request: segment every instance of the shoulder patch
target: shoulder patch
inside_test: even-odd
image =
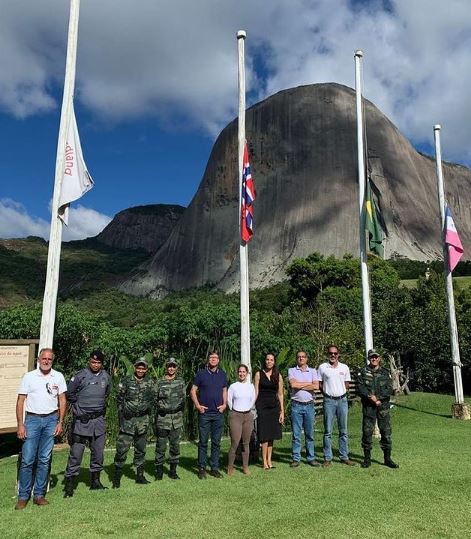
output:
[[[75,377],[74,375],[70,380],[71,382],[74,381]]]

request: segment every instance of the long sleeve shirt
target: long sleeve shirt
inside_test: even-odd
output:
[[[228,405],[231,411],[246,412],[253,408],[255,401],[255,389],[253,384],[249,382],[236,382],[231,384],[228,390]]]

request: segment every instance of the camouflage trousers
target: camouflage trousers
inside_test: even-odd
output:
[[[147,440],[147,432],[131,434],[123,432],[120,432],[117,439],[116,446],[116,452],[114,462],[116,468],[123,468],[126,461],[127,455],[131,445],[134,445],[134,456],[133,463],[137,468],[144,465],[145,461],[146,446]]]
[[[383,451],[391,450],[392,445],[391,434],[392,432],[391,427],[389,407],[389,403],[387,403],[388,408],[374,408],[370,406],[363,406],[362,439],[362,446],[364,450],[371,451],[372,445],[372,437],[374,430],[376,421],[377,421],[381,436],[380,445]]]
[[[155,466],[163,465],[168,441],[169,443],[169,463],[178,465],[180,453],[180,441],[182,429],[181,427],[168,429],[157,427],[156,432],[157,439],[156,443],[155,460]]]

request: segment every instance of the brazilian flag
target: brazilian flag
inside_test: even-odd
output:
[[[369,177],[366,182],[365,210],[365,228],[367,233],[368,249],[371,253],[381,258],[384,258],[383,235],[384,237],[383,231],[378,218],[379,211],[373,197]]]

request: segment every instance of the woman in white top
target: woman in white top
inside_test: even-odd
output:
[[[228,405],[230,409],[229,421],[231,441],[231,445],[228,456],[228,476],[234,475],[234,464],[236,451],[242,438],[243,445],[242,461],[244,474],[250,475],[248,466],[249,460],[249,444],[253,428],[254,419],[251,411],[255,402],[255,389],[253,384],[247,380],[248,373],[248,369],[246,365],[240,364],[238,370],[238,382],[231,384],[228,390]]]

